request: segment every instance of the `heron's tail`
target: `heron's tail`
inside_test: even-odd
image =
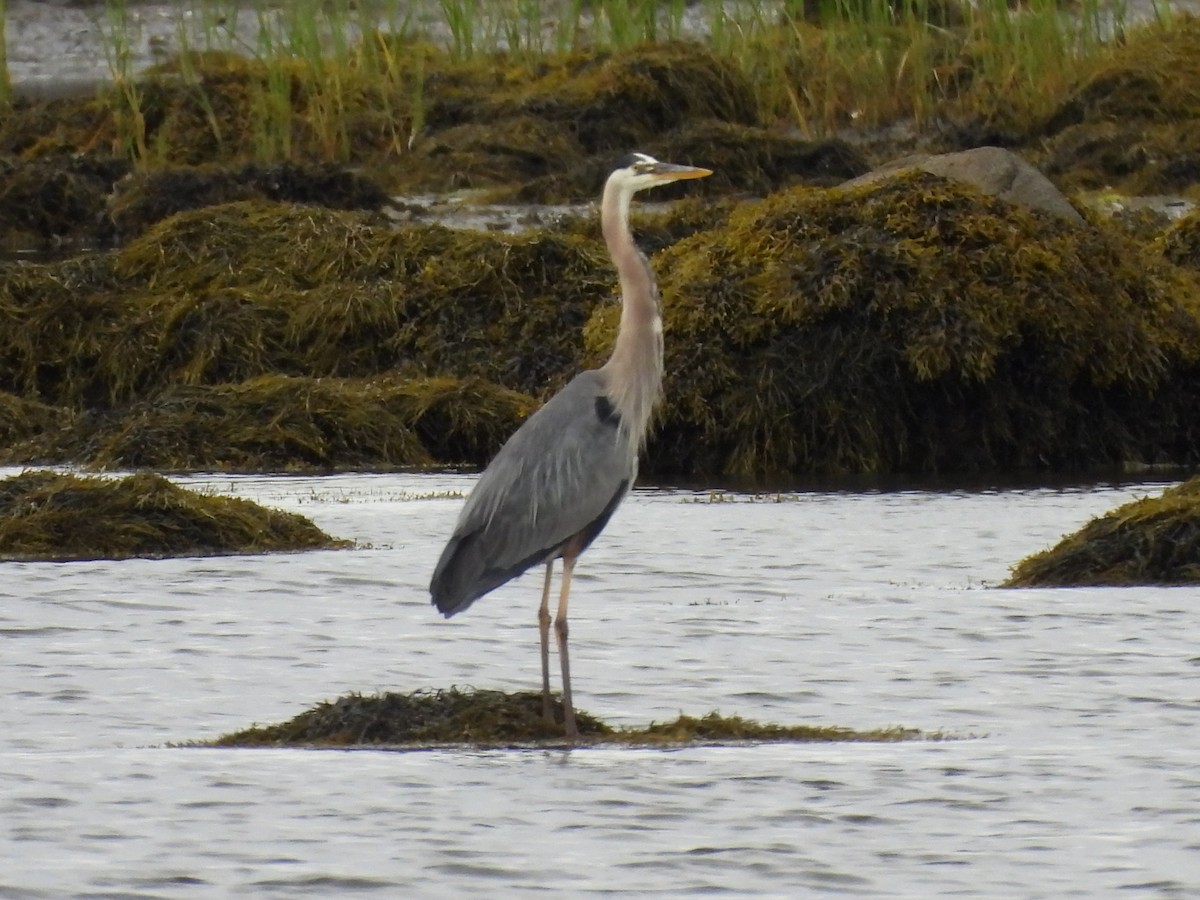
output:
[[[469,607],[480,594],[471,589],[481,573],[481,560],[470,552],[470,535],[463,537],[455,535],[445,547],[433,574],[430,585],[431,601],[442,614],[448,618]]]
[[[432,602],[443,615],[448,618],[468,608],[475,600],[508,581],[523,570],[500,570],[489,564],[481,539],[481,532],[476,531],[461,535],[456,535],[449,541],[440,558],[431,580],[430,589]]]
[[[430,585],[431,600],[438,610],[448,618],[466,609],[477,599],[521,574],[534,565],[552,558],[556,552],[555,548],[547,548],[511,564],[491,560],[487,554],[487,541],[482,529],[452,537],[443,552],[433,574]]]

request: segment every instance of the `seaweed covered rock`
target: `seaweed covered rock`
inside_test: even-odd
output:
[[[352,746],[398,746],[425,749],[442,745],[510,746],[534,743],[563,745],[561,704],[555,701],[556,724],[542,718],[542,694],[534,692],[505,693],[495,690],[444,690],[422,690],[408,694],[386,693],[369,696],[353,694],[318,705],[278,725],[257,726],[223,736],[207,744],[220,747],[291,746],[343,747]],[[862,731],[830,726],[779,726],[711,713],[702,717],[680,715],[675,721],[617,730],[578,708],[576,714],[579,737],[572,744],[677,745],[683,743],[715,743],[745,741],[823,741],[890,742],[927,737],[914,729],[896,728]]]
[[[741,193],[760,195],[788,186],[800,184],[830,186],[866,172],[870,167],[863,153],[841,139],[809,140],[756,127],[703,118],[631,145],[662,159],[698,164],[713,170],[713,175],[697,185],[666,185],[655,192],[658,202],[697,193],[719,196]],[[545,174],[518,182],[514,189],[490,191],[489,196],[499,200],[510,199],[525,203],[553,203],[565,200],[586,200],[597,195],[619,154],[588,154],[567,166],[550,166]]]
[[[1110,187],[1132,195],[1177,192],[1200,182],[1200,133],[1196,126],[1200,116],[1200,19],[1180,15],[1167,29],[1149,28],[1131,31],[1108,65],[1092,74],[1072,91],[1045,124],[1038,136],[1045,149],[1043,170],[1070,189]]]
[[[0,481],[0,560],[47,560],[56,561],[142,557],[199,556],[336,548],[347,545],[330,537],[302,516],[264,508],[244,499],[201,495],[178,487],[159,475],[144,473],[118,479],[79,476],[45,471],[31,471]]]
[[[1154,584],[1161,585],[1200,584],[1200,478],[1194,478],[1155,497],[1133,501],[1091,521],[1079,531],[1066,537],[1054,547],[1034,555],[1019,563],[1003,586],[1014,587],[1110,585],[1117,586]]]
[[[621,52],[575,53],[550,57],[535,66],[521,66],[503,57],[439,66],[426,81],[423,123],[428,136],[417,144],[399,183],[412,189],[452,183],[457,187],[489,187],[535,183],[519,196],[528,203],[590,198],[601,181],[596,172],[608,172],[612,160],[690,122],[709,119],[740,125],[757,125],[758,115],[753,88],[732,62],[695,43],[647,44]]]
[[[699,232],[658,255],[667,342],[666,395],[660,430],[649,446],[648,468],[653,472],[716,475],[761,475],[800,472],[949,472],[1038,468],[1073,469],[1130,460],[1194,462],[1198,450],[1194,409],[1200,337],[1197,285],[1188,273],[1156,259],[1116,229],[1100,226],[1081,228],[923,173],[847,191],[790,190],[734,210],[723,230]],[[588,346],[595,360],[609,347],[616,324],[615,312],[601,307],[588,325]]]
[[[0,458],[3,458],[4,450],[41,435],[55,432],[65,426],[71,418],[69,411],[59,407],[54,407],[32,400],[14,395],[0,390]]]
[[[159,223],[119,252],[50,264],[0,268],[0,389],[53,405],[107,409],[149,396],[170,384],[231,384],[263,375],[366,377],[394,371],[413,376],[448,374],[482,379],[535,397],[554,387],[577,368],[582,351],[581,329],[595,303],[612,295],[613,274],[597,238],[552,231],[505,235],[450,230],[439,226],[377,227],[360,213],[247,201],[179,214]]]
[[[1171,223],[1163,229],[1157,238],[1165,258],[1176,264],[1200,273],[1200,214],[1194,211]]]
[[[1130,460],[1187,463],[1199,452],[1196,278],[1107,225],[1072,226],[925,174],[846,191],[793,189],[758,203],[685,203],[663,219],[644,219],[649,250],[685,238],[657,256],[668,330],[667,398],[660,438],[652,444],[647,469],[661,474],[740,475],[806,472],[973,471],[1027,468],[1075,469]],[[516,235],[454,231],[436,226],[379,228],[362,214],[309,207],[243,202],[171,216],[120,251],[60,263],[0,267],[0,389],[31,403],[87,415],[44,436],[23,436],[8,460],[49,461],[69,445],[94,464],[191,468],[390,467],[423,461],[484,462],[533,399],[547,396],[583,366],[606,358],[618,318],[610,264],[591,223]],[[442,375],[488,388],[451,389],[423,422],[399,407],[403,382],[427,387]],[[371,421],[352,413],[357,403],[394,412]],[[261,429],[263,408],[284,429],[271,436]],[[350,382],[397,378],[386,391]],[[315,404],[293,417],[296,399]]]
[[[841,139],[803,140],[790,135],[756,127],[708,119],[688,123],[644,145],[652,155],[669,160],[692,160],[713,170],[713,175],[696,186],[702,191],[725,194],[736,191],[762,195],[786,187],[802,184],[813,186],[832,186],[847,179],[862,175],[870,169],[870,164],[862,151]]]
[[[492,458],[508,438],[536,408],[536,402],[529,396],[505,389],[478,379],[460,379],[452,377],[399,380],[391,388],[405,421],[412,427],[431,458],[442,464],[465,464],[483,467]]]
[[[434,464],[484,465],[536,405],[532,398],[479,380],[447,378],[318,379],[272,375],[235,384],[171,385],[147,398],[111,412],[79,416],[68,426],[0,448],[0,460],[8,464],[69,462],[101,469],[144,468],[172,471],[268,472],[273,471],[384,470]]]
[[[58,408],[72,422],[34,425],[0,443],[0,458],[10,463],[74,462],[104,467],[246,470],[365,468],[485,462],[531,408],[581,368],[584,326],[595,305],[612,300],[615,278],[593,221],[516,235],[456,231],[438,226],[380,227],[360,213],[247,201],[169,216],[119,251],[48,264],[0,266],[0,389],[22,399],[28,413]],[[692,203],[650,221],[650,245],[657,247],[718,224],[731,215],[732,203]]]
[[[130,170],[130,164],[127,160],[83,154],[51,155],[31,160],[24,160],[0,157],[0,246],[10,250],[40,248],[62,240],[101,242],[109,239],[110,229],[103,215],[107,198],[115,183]]]
[[[410,425],[387,405],[380,389],[368,383],[275,376],[262,376],[236,384],[206,385],[175,385],[124,410],[106,427],[84,422],[79,429],[82,449],[76,444],[66,458],[101,468],[150,468],[162,470],[288,471],[421,465],[431,461]]]
[[[133,173],[128,159],[82,154],[44,156],[29,160],[0,158],[0,245],[9,249],[35,249],[63,244],[106,245],[137,235],[155,222],[177,212],[241,200],[255,199],[326,206],[335,209],[380,210],[391,201],[382,188],[368,177],[332,163],[297,163],[228,165],[176,166]]]
[[[635,205],[631,212],[631,227],[637,246],[649,257],[685,238],[703,231],[723,228],[739,202],[729,198],[688,197],[662,206]],[[594,217],[570,217],[558,222],[554,227],[557,232],[574,235],[593,241],[599,233],[599,224]],[[613,271],[610,281],[616,286],[616,275]]]
[[[324,206],[333,209],[380,210],[390,202],[387,193],[368,177],[331,163],[305,164],[286,162],[273,165],[253,163],[233,168],[210,165],[167,168],[133,174],[118,182],[107,202],[107,214],[120,239],[126,239],[141,233],[152,224],[179,212],[243,200],[259,199],[275,202]]]
[[[1073,222],[1083,222],[1083,217],[1045,176],[1016,153],[1004,148],[986,146],[958,152],[939,154],[918,154],[896,159],[841,186],[845,188],[867,184],[918,169],[942,177],[973,185],[984,193],[1001,197],[1007,201],[1043,211]]]
[[[101,101],[97,97],[64,96],[44,100],[16,97],[0,121],[0,155],[28,161],[49,157],[65,158],[78,154],[90,154],[103,147],[111,150],[116,147],[112,104]]]
[[[460,743],[505,743],[544,740],[562,740],[561,704],[556,704],[559,724],[549,723],[543,718],[541,694],[536,692],[508,693],[484,690],[453,690],[419,691],[409,694],[387,693],[370,696],[352,694],[331,702],[324,702],[284,723],[263,727],[256,727],[221,737],[213,743],[217,746],[346,745]],[[576,711],[577,727],[584,737],[611,733],[611,729],[585,712]]]
[[[1162,198],[1133,199],[1129,198],[1118,199],[1111,203],[1099,198],[1090,198],[1098,207],[1100,211],[1110,215],[1112,222],[1118,225],[1135,239],[1148,244],[1157,242],[1169,231],[1175,220],[1170,209],[1170,203],[1165,204],[1158,201]],[[1180,265],[1187,264],[1168,253],[1167,258]],[[1086,204],[1090,199],[1083,199]]]

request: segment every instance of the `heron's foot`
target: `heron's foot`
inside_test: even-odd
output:
[[[543,717],[546,722],[551,725],[556,724],[557,720],[554,710],[554,703],[549,691],[543,691],[542,697],[543,701]]]

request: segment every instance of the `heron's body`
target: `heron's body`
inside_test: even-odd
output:
[[[658,294],[648,262],[637,249],[629,232],[628,215],[633,193],[653,185],[710,174],[708,170],[662,163],[637,153],[623,161],[607,180],[601,207],[602,229],[623,290],[621,322],[612,355],[602,368],[581,372],[513,434],[483,473],[462,510],[453,534],[436,565],[430,587],[433,604],[448,617],[469,607],[475,600],[540,563],[547,565],[540,615],[544,710],[551,716],[548,667],[549,593],[554,559],[563,558],[563,579],[555,625],[562,667],[564,721],[568,735],[575,735],[567,649],[567,602],[574,561],[602,530],[636,478],[639,450],[661,390],[663,370],[662,325]]]
[[[632,485],[637,471],[636,446],[631,450],[626,431],[607,391],[603,369],[582,372],[532,416],[509,439],[480,478],[463,509],[454,532],[441,557],[430,588],[435,605],[446,617],[462,611],[477,599],[534,566],[560,557],[569,544],[576,541],[578,554],[595,538]]]

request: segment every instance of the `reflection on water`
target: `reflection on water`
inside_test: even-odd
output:
[[[4,564],[0,574],[0,896],[456,896],[464,893],[713,892],[786,896],[818,892],[868,896],[1099,896],[1124,888],[1136,895],[1193,896],[1200,891],[1200,782],[1194,729],[1200,706],[1200,660],[1195,637],[1196,588],[994,591],[1012,563],[1152,486],[992,491],[808,492],[780,502],[707,502],[707,492],[639,490],[581,562],[571,610],[576,703],[618,725],[716,710],[765,720],[951,731],[963,740],[889,745],[802,745],[660,750],[349,752],[184,749],[166,745],[285,718],[343,692],[462,685],[524,690],[538,685],[535,576],[508,585],[449,622],[429,607],[425,584],[471,479],[462,475],[317,478],[189,478],[184,482],[302,512],[331,534],[361,541],[360,550],[288,556],[51,564]]]

